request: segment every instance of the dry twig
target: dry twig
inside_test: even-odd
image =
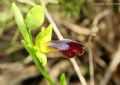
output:
[[[63,37],[59,30],[58,29],[50,14],[48,12],[47,8],[46,8],[44,3],[43,0],[40,0],[41,4],[43,7],[45,11],[45,14],[48,20],[53,26],[53,28],[55,32],[59,39],[63,39]],[[82,75],[78,65],[75,59],[74,58],[69,60],[72,62],[73,66],[74,67],[77,74],[82,84],[83,85],[87,85],[87,84],[83,76]]]
[[[92,44],[91,40],[94,35],[91,34],[88,41],[89,45],[88,51],[89,53],[89,61],[90,73],[90,85],[95,85],[94,80],[94,68],[93,59],[92,48]]]
[[[120,62],[120,42],[119,44],[118,48],[119,47],[117,51],[112,55],[112,59],[113,58],[109,66],[108,67],[108,68],[105,73],[105,74],[102,79],[100,83],[100,85],[106,85],[109,80],[110,79],[112,74],[115,70]]]
[[[94,78],[94,66],[93,61],[92,48],[92,41],[91,43],[92,36],[95,36],[99,30],[98,25],[97,27],[99,20],[100,22],[100,19],[104,17],[110,13],[110,11],[108,10],[106,10],[102,12],[95,17],[93,21],[92,26],[91,33],[88,41],[89,45],[89,49],[88,47],[89,53],[89,58],[90,72],[90,85],[95,85]]]
[[[39,71],[34,65],[26,66],[22,63],[20,62],[15,62],[11,63],[6,63],[2,64],[4,63],[0,64],[0,69],[2,72],[0,74],[0,85],[20,85],[20,84],[22,81],[32,77],[34,77],[39,74]]]

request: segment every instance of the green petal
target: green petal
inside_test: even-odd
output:
[[[38,5],[37,5],[31,9],[28,13],[25,20],[26,25],[29,29],[33,29],[37,28],[43,24],[44,18],[44,11],[42,6]]]
[[[38,51],[37,53],[36,51],[36,55],[38,59],[42,65],[43,66],[45,66],[47,63],[47,58],[45,54]]]

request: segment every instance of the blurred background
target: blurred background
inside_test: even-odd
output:
[[[59,28],[60,31],[64,37],[65,38],[71,39],[82,43],[85,45],[85,53],[81,56],[77,55],[76,59],[85,78],[89,85],[90,80],[89,59],[90,54],[92,54],[94,67],[94,73],[95,85],[103,84],[104,85],[120,85],[120,30],[120,0],[44,0],[49,11],[53,19]],[[30,56],[21,43],[22,36],[17,28],[16,22],[15,22],[11,8],[12,1],[13,2],[15,2],[21,11],[25,18],[26,13],[36,4],[40,4],[40,0],[0,0],[0,85],[49,85],[45,79],[43,77],[37,68],[34,64]],[[68,85],[81,85],[76,73],[70,61],[59,53],[57,52],[53,52],[55,53],[49,53],[47,54],[48,62],[46,68],[47,72],[51,75],[52,79],[56,82],[56,85],[58,85],[58,81],[61,73],[65,73]],[[40,26],[39,28],[35,30],[32,32],[33,36],[34,38],[39,31],[40,31]],[[56,40],[58,39],[55,33],[53,31],[53,35],[52,40]],[[47,26],[49,23],[47,19],[45,19],[43,26]]]

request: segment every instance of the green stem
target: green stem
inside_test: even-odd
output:
[[[31,56],[34,62],[39,69],[41,73],[45,78],[46,79],[47,79],[50,84],[51,85],[56,85],[54,83],[48,74],[45,70],[43,66],[41,64],[37,58],[35,53],[36,51],[32,46],[28,46],[24,40],[22,40],[22,43],[27,50]]]

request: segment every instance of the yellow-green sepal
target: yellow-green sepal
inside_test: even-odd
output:
[[[13,4],[12,2],[12,9],[16,22],[21,33],[25,41],[29,44],[31,44],[30,34],[27,28],[26,27],[25,22],[24,24],[24,19],[19,9],[14,2]]]
[[[50,25],[45,29],[46,28],[42,28],[41,32],[37,35],[35,40],[36,46],[37,49],[42,52],[45,53],[51,52],[53,49],[48,47],[48,42],[52,41],[51,40],[52,34],[52,25]]]

